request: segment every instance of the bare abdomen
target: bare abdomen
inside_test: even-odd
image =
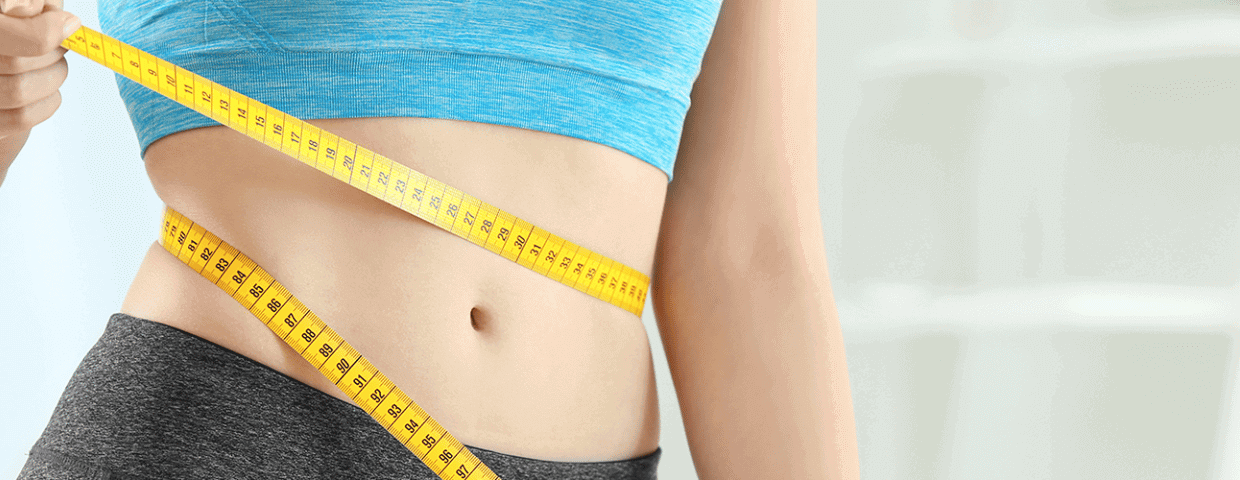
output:
[[[565,286],[452,235],[222,126],[180,132],[155,142],[147,151],[146,166],[156,191],[166,203],[223,238],[262,265],[464,443],[506,453],[549,460],[588,461],[632,458],[652,452],[658,443],[657,405],[648,341],[640,320],[628,312]],[[310,122],[476,196],[552,232],[650,275],[667,180],[661,171],[617,150],[577,139],[507,127],[455,121],[406,118],[314,120]],[[126,313],[176,326],[263,363],[341,399],[346,398],[232,299],[155,245],[148,253],[121,310]]]

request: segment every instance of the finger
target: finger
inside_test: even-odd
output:
[[[63,59],[51,65],[34,71],[16,75],[0,75],[0,109],[12,109],[33,104],[57,91],[66,79],[68,73],[67,62]]]
[[[81,26],[80,19],[68,12],[57,10],[48,12],[29,18],[17,18],[0,14],[0,55],[33,57],[45,54],[57,48],[63,40],[71,35]]]
[[[0,139],[18,133],[27,131],[51,117],[61,103],[61,96],[58,90],[51,95],[33,104],[14,109],[0,110]]]
[[[0,12],[8,16],[21,18],[30,17],[42,12],[44,7],[44,0],[0,0]]]
[[[40,69],[57,62],[65,56],[66,50],[58,48],[37,57],[0,56],[0,75],[9,75],[18,74]]]

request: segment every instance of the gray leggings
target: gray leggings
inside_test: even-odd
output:
[[[119,313],[112,316],[100,341],[90,350],[70,380],[42,436],[34,446],[18,479],[177,479],[184,478],[273,479],[363,478],[372,479],[431,479],[438,478],[410,452],[363,411],[252,360],[173,327]],[[550,462],[508,455],[474,447],[469,449],[504,479],[654,479],[661,450],[635,459],[607,462]]]

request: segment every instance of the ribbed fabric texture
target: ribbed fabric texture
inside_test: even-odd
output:
[[[103,32],[285,112],[304,119],[397,116],[455,119],[511,126],[575,137],[613,147],[652,164],[671,176],[691,90],[716,21],[720,0],[639,0],[542,2],[525,0],[388,1],[284,0],[100,0],[98,4]],[[186,129],[219,124],[119,75],[119,88],[133,121],[142,152],[157,138]]]

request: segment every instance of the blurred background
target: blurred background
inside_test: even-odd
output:
[[[1220,0],[849,0],[819,2],[819,145],[822,212],[834,287],[847,345],[863,478],[1172,479],[1240,478],[1240,412],[1235,394],[1240,290],[1240,2]],[[0,191],[0,322],[11,379],[0,393],[0,477],[15,478],[73,370],[119,306],[143,254],[158,232],[161,205],[148,183],[130,124],[110,71],[69,53],[71,73],[59,114],[35,130]],[[663,478],[693,478],[692,467],[652,313],[644,317],[654,350],[663,416]],[[98,29],[94,1],[67,0],[65,7]]]
[[[864,478],[1177,479],[1240,478],[1240,425],[1234,396],[1240,256],[1240,2],[1218,0],[904,1],[819,3],[819,104],[822,205],[833,281],[845,334]]]

